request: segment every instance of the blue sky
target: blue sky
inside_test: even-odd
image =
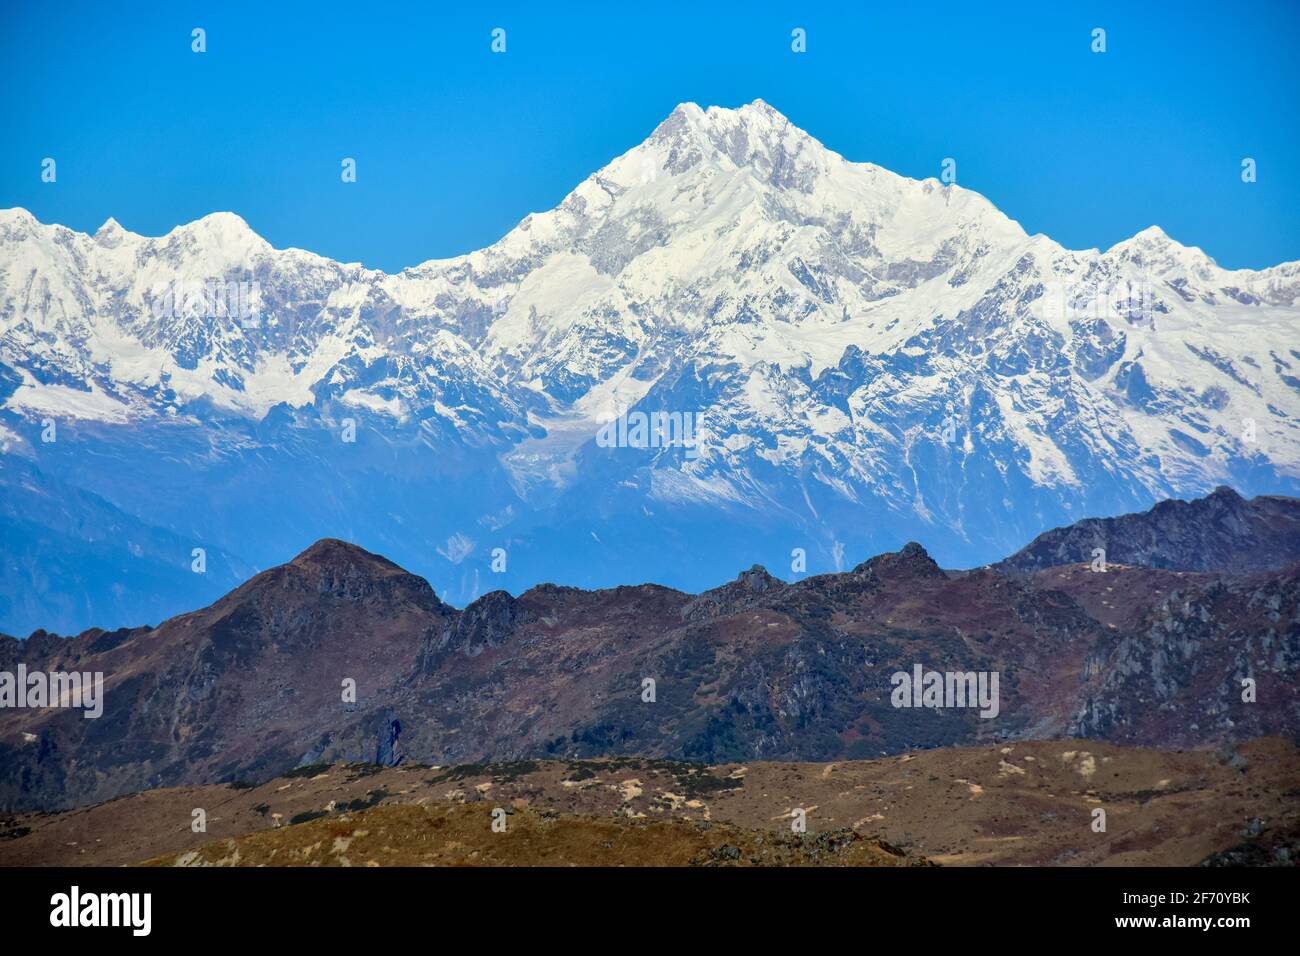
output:
[[[587,175],[643,139],[681,100],[730,107],[761,97],[836,151],[917,178],[937,175],[944,156],[956,158],[959,184],[978,190],[1027,228],[1075,248],[1106,247],[1154,223],[1232,268],[1300,259],[1299,3],[1077,3],[975,4],[655,4],[621,11],[613,4],[474,4],[472,9],[438,3],[59,3],[4,0],[0,16],[0,207],[25,206],[41,219],[91,231],[111,215],[135,232],[158,234],[217,209],[235,211],[271,242],[391,270],[493,243],[529,212],[550,208]],[[489,49],[492,28],[506,28],[507,53],[495,56]],[[357,159],[358,182],[340,182],[341,158]],[[792,28],[807,30],[808,53],[790,52]],[[1090,52],[1092,28],[1107,30],[1107,53]],[[1242,157],[1257,160],[1258,182],[1241,182]],[[41,160],[57,160],[58,182],[41,183]],[[206,28],[208,51],[190,50],[192,28]]]

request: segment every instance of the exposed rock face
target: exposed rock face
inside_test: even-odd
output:
[[[475,657],[486,649],[499,647],[505,643],[518,621],[517,601],[505,591],[493,591],[479,599],[445,623],[435,642],[427,641],[421,649],[419,660],[420,671],[433,670],[444,652],[460,653],[467,657]]]
[[[103,671],[104,715],[90,721],[74,710],[0,710],[0,807],[64,807],[153,786],[262,778],[297,764],[336,760],[442,763],[632,754],[715,763],[745,760],[838,760],[964,743],[1077,735],[1142,745],[1190,747],[1300,731],[1300,566],[1239,576],[1113,565],[1103,574],[1075,564],[1015,577],[990,568],[956,574],[942,571],[919,544],[877,556],[846,572],[783,582],[756,566],[721,588],[695,596],[651,584],[594,591],[544,585],[517,596],[494,591],[459,612],[442,603],[423,580],[356,546],[328,539],[243,585],[210,607],[146,628],[0,639],[0,669]],[[891,676],[925,670],[999,676],[999,713],[983,718],[974,707],[895,707]],[[1246,517],[1209,521],[1229,557],[1244,553],[1223,530],[1259,535],[1252,504],[1237,505],[1221,493],[1210,506],[1218,516],[1246,508]],[[1174,516],[1200,507],[1178,503]]]
[[[1015,573],[1030,573],[1045,568],[1093,560],[1095,548],[1103,548],[1106,562],[1174,570],[1237,573],[1278,569],[1296,560],[1300,552],[1300,499],[1277,496],[1260,496],[1247,501],[1231,488],[1221,486],[1208,496],[1191,501],[1165,500],[1146,512],[1111,518],[1091,518],[1042,534],[1022,550],[996,566]]]
[[[1288,684],[1300,673],[1300,566],[1294,565],[1279,575],[1254,575],[1238,580],[1208,582],[1173,591],[1150,608],[1139,626],[1109,645],[1109,652],[1071,725],[1070,734],[1126,741],[1160,737],[1169,744],[1194,745],[1209,735],[1236,738],[1295,732],[1300,726],[1300,699]],[[1258,706],[1263,699],[1283,704],[1281,710]],[[1245,704],[1242,697],[1248,686],[1257,703]]]

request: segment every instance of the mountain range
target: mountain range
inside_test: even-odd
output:
[[[154,628],[92,629],[70,638],[39,631],[25,639],[0,636],[0,673],[99,672],[104,680],[98,719],[70,707],[0,709],[0,809],[62,809],[162,786],[259,781],[297,767],[341,761],[387,766],[637,755],[711,764],[758,760],[839,761],[951,746],[1076,737],[1158,748],[1229,748],[1240,740],[1300,733],[1300,549],[1274,553],[1280,564],[1264,570],[1246,546],[1264,516],[1295,548],[1300,500],[1280,498],[1239,499],[1225,488],[1206,498],[1123,519],[1124,541],[1142,541],[1154,530],[1205,548],[1159,566],[1071,563],[1047,566],[1036,546],[998,566],[947,572],[916,542],[846,570],[785,581],[756,565],[726,584],[694,595],[652,583],[592,591],[543,583],[517,595],[494,590],[459,611],[440,600],[430,585],[387,559],[340,540],[320,540],[289,562],[258,574],[210,606],[171,618]],[[898,706],[894,676],[916,670],[999,675],[993,713],[949,701],[934,707]],[[1092,527],[1086,523],[1052,536],[1066,542]],[[1043,567],[1026,574],[1029,557]]]
[[[1249,497],[1300,491],[1300,263],[1231,271],[1153,227],[1107,250],[1073,251],[1024,230],[976,192],[934,179],[914,180],[835,154],[761,100],[736,109],[679,105],[648,138],[582,182],[553,210],[528,216],[492,247],[390,274],[268,244],[232,213],[217,213],[150,239],[109,220],[92,235],[40,222],[23,209],[0,210],[0,628],[15,633],[143,626],[208,602],[321,537],[355,541],[425,575],[442,604],[466,604],[491,591],[522,592],[544,580],[591,588],[647,579],[692,592],[718,587],[726,570],[760,561],[785,576],[848,570],[848,556],[893,550],[919,538],[945,567],[977,567],[1014,552],[1046,529],[1232,485]],[[677,416],[693,425],[689,442],[601,442],[602,427],[640,414]],[[430,621],[451,611],[429,603]]]

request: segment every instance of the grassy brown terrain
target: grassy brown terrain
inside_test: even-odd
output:
[[[21,815],[0,820],[0,865],[126,865],[148,860],[286,865],[337,862],[395,864],[684,864],[694,862],[899,862],[883,845],[944,865],[1195,865],[1219,853],[1229,862],[1274,862],[1300,827],[1300,755],[1293,741],[1270,739],[1243,744],[1233,752],[1159,751],[1078,740],[1009,743],[1004,746],[942,749],[873,760],[823,764],[758,762],[707,767],[649,758],[545,761],[439,767],[314,766],[253,786],[220,785],[152,790],[64,813]],[[859,837],[844,855],[832,854],[817,840],[843,840],[845,830]],[[806,811],[807,835],[795,840],[790,824],[795,807]],[[491,812],[507,809],[507,839],[491,830]],[[206,833],[190,830],[195,808],[206,810]],[[1106,832],[1092,830],[1093,808],[1106,810]],[[727,844],[740,855],[716,861],[709,854]],[[351,848],[336,855],[336,838]]]
[[[489,812],[483,804],[400,804],[379,807],[208,844],[200,848],[147,861],[154,866],[862,866],[923,866],[927,862],[881,841],[863,837],[850,829],[799,835],[699,821],[584,817],[550,810],[510,809],[503,818],[505,830],[492,831]]]

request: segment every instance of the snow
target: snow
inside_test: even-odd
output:
[[[341,399],[344,403],[369,409],[399,420],[403,420],[407,417],[405,408],[402,402],[395,397],[387,398],[364,390],[350,389],[343,393]]]
[[[469,441],[514,428],[500,461],[520,485],[578,481],[573,462],[598,429],[622,408],[709,413],[708,473],[681,461],[653,468],[654,495],[690,501],[756,501],[765,493],[751,471],[760,461],[799,476],[807,469],[848,501],[875,492],[924,517],[935,517],[944,492],[916,465],[940,410],[987,394],[992,417],[950,450],[959,471],[984,458],[1000,473],[1019,468],[1035,487],[1066,489],[1086,484],[1099,468],[1140,489],[1218,483],[1246,459],[1295,476],[1300,459],[1300,262],[1259,270],[1222,270],[1199,248],[1178,244],[1155,225],[1107,250],[1067,250],[1043,235],[1030,236],[983,196],[959,186],[914,180],[831,152],[761,100],[735,109],[681,104],[652,135],[585,179],[554,209],[530,215],[489,248],[389,275],[296,250],[275,250],[234,213],[214,213],[158,237],[139,237],[110,218],[92,237],[36,221],[25,209],[0,210],[0,361],[24,376],[3,409],[15,416],[66,415],[122,424],[210,403],[256,421],[280,403],[296,409],[329,400],[411,425],[415,408]],[[151,290],[169,283],[245,280],[258,277],[263,323],[243,328],[222,317],[152,315]],[[1148,288],[1160,305],[1147,324],[1131,322],[1106,297],[1116,283]],[[1120,381],[1137,365],[1153,393],[1144,405]],[[1087,289],[1074,312],[1043,289]],[[1248,417],[1257,423],[1257,442],[1245,448],[1239,436]],[[1209,451],[1200,456],[1170,430],[1195,437]],[[1120,452],[1125,446],[1156,454],[1158,465]]]
[[[34,417],[52,417],[56,419],[78,419],[123,424],[131,420],[130,408],[124,403],[106,394],[93,384],[88,392],[66,386],[36,383],[20,385],[9,399],[7,406],[30,414]]]

